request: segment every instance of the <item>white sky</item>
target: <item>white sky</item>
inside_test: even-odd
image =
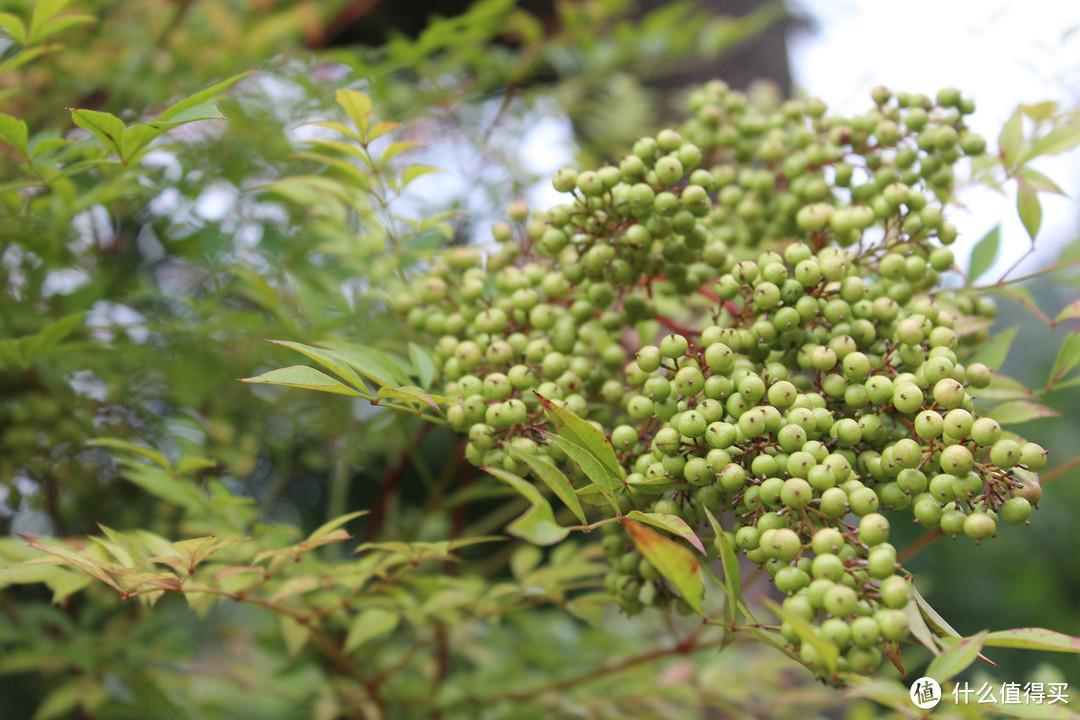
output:
[[[1080,104],[1080,2],[1073,0],[908,0],[901,3],[873,0],[788,0],[793,11],[813,18],[812,30],[789,37],[790,64],[797,87],[826,101],[833,111],[844,114],[866,112],[871,89],[882,84],[893,90],[934,94],[943,87],[957,87],[976,101],[977,111],[967,122],[987,138],[990,151],[996,152],[998,132],[1017,104],[1057,100],[1067,109]],[[1024,264],[1029,270],[1052,262],[1060,245],[1077,237],[1080,220],[1080,151],[1036,162],[1036,166],[1062,186],[1070,199],[1041,195],[1044,211],[1043,225],[1037,240],[1043,253]],[[1003,249],[994,270],[999,274],[1028,249],[1028,238],[1015,213],[1015,196],[1005,199],[990,191],[977,191],[960,197],[969,207],[950,215],[962,233],[955,250],[958,258],[965,258],[969,247],[997,223],[1003,223]],[[992,270],[983,281],[998,278]]]

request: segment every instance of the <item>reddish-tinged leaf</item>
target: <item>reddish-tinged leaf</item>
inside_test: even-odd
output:
[[[704,581],[699,560],[691,551],[682,545],[641,524],[625,519],[620,520],[629,533],[636,548],[679,592],[688,605],[703,616]]]
[[[1080,318],[1080,299],[1071,303],[1064,308],[1062,310],[1054,320],[1055,324],[1059,323],[1064,320],[1069,319]]]
[[[896,641],[887,641],[882,644],[882,649],[883,653],[900,673],[902,677],[906,677],[906,673],[903,664],[900,649]]]
[[[647,513],[633,509],[626,517],[643,522],[672,533],[686,540],[702,554],[706,554],[704,546],[692,528],[681,518],[675,515],[662,513]]]
[[[1029,649],[1034,650],[1080,653],[1080,638],[1067,635],[1043,628],[1018,628],[1014,629],[991,632],[987,637],[985,646]]]

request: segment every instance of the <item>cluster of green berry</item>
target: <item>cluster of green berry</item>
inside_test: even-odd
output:
[[[995,535],[998,523],[1023,524],[1040,497],[1037,473],[1046,460],[1042,447],[1018,439],[975,411],[973,395],[994,381],[990,367],[966,362],[995,306],[968,289],[940,290],[940,274],[951,269],[956,228],[944,218],[958,160],[983,153],[986,142],[963,125],[974,105],[953,89],[928,97],[874,91],[875,108],[860,118],[828,117],[820,100],[753,103],[747,96],[715,81],[691,95],[692,118],[682,127],[639,140],[617,166],[556,173],[553,186],[571,200],[534,215],[517,203],[493,232],[499,247],[485,257],[471,246],[448,250],[393,301],[413,327],[436,336],[435,355],[446,382],[448,424],[467,435],[466,457],[474,464],[529,474],[521,455],[540,454],[564,465],[583,487],[585,473],[545,438],[546,421],[537,394],[603,427],[626,473],[616,498],[620,509],[672,514],[699,528],[707,510],[734,523],[733,542],[772,576],[787,611],[807,621],[842,650],[840,669],[871,673],[882,660],[882,644],[907,636],[908,589],[884,513],[909,509],[921,525],[981,541]],[[607,588],[628,614],[678,599],[614,523],[605,527],[604,551],[611,562]],[[782,633],[812,669],[823,672],[818,652],[785,623]]]

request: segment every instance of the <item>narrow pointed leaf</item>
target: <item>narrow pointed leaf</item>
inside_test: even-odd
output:
[[[1017,108],[1003,126],[998,139],[999,151],[1006,168],[1012,167],[1016,162],[1022,137],[1021,110]]]
[[[1028,183],[1021,181],[1018,187],[1017,198],[1017,210],[1020,218],[1030,238],[1033,242],[1040,229],[1042,220],[1042,208],[1035,189]]]
[[[250,69],[209,87],[173,104],[157,117],[156,122],[165,122],[175,118],[188,109],[202,104],[221,94],[226,89],[255,71],[254,69]]]
[[[379,165],[382,165],[401,153],[416,147],[424,145],[423,143],[415,141],[402,141],[390,144],[384,151],[379,161]]]
[[[947,649],[932,661],[926,670],[925,675],[942,683],[952,678],[969,667],[979,656],[984,643],[988,635],[988,631],[983,631],[975,635],[961,640]]]
[[[1024,400],[1018,400],[1005,403],[996,408],[990,413],[990,417],[1004,425],[1016,424],[1042,418],[1061,416],[1060,412],[1041,404]]]
[[[343,515],[333,519],[325,523],[310,534],[307,539],[308,542],[313,542],[319,540],[348,522],[371,512],[367,510],[360,510]]]
[[[410,357],[417,379],[419,380],[420,386],[426,389],[430,387],[438,372],[429,351],[410,341],[409,346]]]
[[[63,564],[82,570],[110,586],[119,593],[124,594],[123,590],[105,570],[83,555],[66,549],[35,542],[29,542],[28,546],[55,556]]]
[[[1020,174],[1022,181],[1038,192],[1047,192],[1059,195],[1066,195],[1065,191],[1056,183],[1046,175],[1029,167],[1025,167]]]
[[[24,156],[29,158],[28,141],[28,132],[26,124],[23,120],[11,116],[4,113],[0,113],[0,139],[12,146]]]
[[[350,653],[370,641],[395,629],[400,621],[400,615],[386,608],[374,607],[362,609],[353,620],[346,638],[344,649],[346,653]]]
[[[372,102],[368,96],[355,90],[341,89],[336,93],[336,101],[342,108],[353,122],[361,136],[366,138],[372,106]]]
[[[1062,378],[1080,364],[1080,331],[1074,331],[1066,337],[1057,355],[1050,374],[1048,386]]]
[[[1000,647],[1047,651],[1080,653],[1080,638],[1067,635],[1043,628],[1018,628],[989,633],[984,644],[988,647]]]
[[[74,123],[87,130],[96,137],[119,158],[124,157],[122,144],[125,131],[125,124],[117,117],[107,113],[82,109],[70,109]]]
[[[154,449],[117,438],[106,438],[93,439],[86,444],[92,446],[101,447],[128,452],[147,459],[163,469],[171,471],[172,465],[164,454]]]
[[[900,673],[902,677],[907,677],[905,671],[899,646],[895,640],[889,640],[882,643],[882,652],[890,661],[893,665]]]
[[[634,510],[626,515],[627,518],[648,524],[674,534],[686,540],[702,554],[706,554],[704,546],[692,528],[681,518],[675,515],[662,513],[646,513],[638,510]]]
[[[687,604],[699,614],[703,615],[704,581],[699,560],[689,549],[640,523],[623,518],[621,522],[628,532],[636,548],[678,591]]]
[[[1070,319],[1080,318],[1080,299],[1071,303],[1064,308],[1062,310],[1054,320],[1055,324],[1062,322],[1063,320]]]
[[[267,342],[290,348],[305,355],[336,374],[347,383],[364,393],[368,391],[362,380],[350,366],[347,361],[339,356],[331,350],[314,347],[297,342],[274,340],[268,340]]]
[[[267,372],[255,377],[243,378],[240,382],[278,385],[301,388],[371,399],[371,395],[365,395],[318,370],[308,366],[292,366]]]
[[[724,574],[724,581],[729,600],[729,620],[734,623],[736,617],[736,609],[741,597],[741,573],[733,541],[722,528],[717,520],[709,509],[705,508],[707,518],[715,534],[715,541]]]
[[[979,240],[973,248],[970,256],[969,277],[973,281],[990,269],[997,257],[1000,246],[1001,226],[997,225]]]
[[[439,172],[439,168],[433,166],[418,164],[414,164],[409,166],[402,172],[401,181],[403,189],[421,176],[434,173]]]
[[[389,399],[399,399],[426,404],[436,410],[440,409],[437,402],[425,391],[421,388],[413,385],[406,385],[398,387],[383,387],[379,389],[376,395],[376,400]]]
[[[558,467],[547,458],[518,451],[511,446],[510,453],[514,458],[524,463],[532,470],[536,477],[546,484],[552,491],[574,514],[583,524],[587,523],[585,513],[570,481]]]
[[[980,362],[994,369],[998,369],[1002,366],[1019,329],[1017,325],[997,335],[993,336],[978,348],[970,362]]]
[[[377,349],[352,343],[334,341],[332,342],[319,342],[319,346],[332,350],[358,372],[381,385],[391,387],[408,384],[409,378],[402,366],[406,363]]]
[[[612,483],[614,479],[610,477],[609,472],[595,455],[561,436],[545,433],[546,441],[555,445],[567,454],[569,458],[579,465],[592,484],[611,506],[617,510],[617,505],[612,488]]]
[[[289,659],[295,659],[310,638],[311,632],[309,627],[300,623],[290,616],[282,615],[279,618],[282,635],[285,642]]]
[[[762,598],[762,602],[770,611],[782,620],[790,624],[803,642],[813,647],[818,653],[830,675],[836,672],[839,655],[839,650],[835,644],[818,634],[810,624],[797,615],[787,612],[777,603],[767,598]]]
[[[551,507],[548,502],[531,483],[517,475],[498,468],[484,467],[484,471],[506,483],[523,495],[532,504],[526,513],[508,525],[507,529],[511,534],[537,545],[550,545],[562,541],[570,531],[557,524]]]
[[[1066,152],[1080,145],[1080,125],[1074,124],[1053,129],[1044,136],[1033,142],[1030,149],[1024,156],[1024,162],[1040,155],[1055,154]]]
[[[545,413],[555,427],[557,434],[589,452],[599,460],[611,478],[623,479],[623,471],[613,448],[604,433],[596,426],[537,393]]]
[[[368,135],[368,141],[371,142],[388,133],[401,128],[403,126],[398,123],[387,121],[380,121],[371,126]]]
[[[20,45],[25,45],[27,37],[25,26],[21,18],[13,14],[4,12],[6,13],[0,13],[0,27],[6,30],[13,40]]]

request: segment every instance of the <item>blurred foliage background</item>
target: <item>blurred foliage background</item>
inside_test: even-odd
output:
[[[98,532],[97,522],[122,531],[141,527],[171,539],[207,534],[294,538],[349,510],[380,509],[347,525],[362,540],[436,541],[456,526],[468,536],[498,533],[522,505],[487,486],[470,487],[453,434],[384,410],[305,392],[254,389],[234,381],[279,365],[285,352],[263,339],[347,339],[398,352],[407,339],[380,291],[381,278],[408,270],[439,244],[481,241],[508,204],[548,182],[525,140],[558,142],[584,166],[623,154],[636,136],[673,122],[682,87],[718,74],[741,88],[762,75],[773,79],[750,92],[789,94],[782,30],[791,20],[780,3],[764,3],[733,18],[727,6],[599,0],[553,3],[487,0],[393,14],[408,3],[292,0],[10,0],[0,3],[0,112],[0,276],[0,566],[31,557],[17,535],[75,537]],[[324,656],[291,646],[272,617],[250,605],[219,605],[197,617],[179,600],[164,598],[155,608],[120,600],[109,588],[0,584],[0,709],[12,718],[233,718],[352,717]],[[731,718],[751,707],[761,716],[798,718],[847,700],[808,684],[802,669],[767,649],[630,664],[582,690],[543,689],[545,682],[670,643],[679,633],[658,616],[634,623],[614,615],[583,623],[546,604],[463,630],[448,670],[461,697],[524,680],[537,693],[490,703],[483,717],[543,717],[577,708],[583,717],[694,717],[701,707]],[[962,632],[1033,624],[1080,635],[1080,540],[1070,513],[1080,506],[1076,466],[1050,483],[1031,528],[1009,529],[982,547],[939,540],[910,562],[936,606]],[[323,166],[303,153],[303,141],[323,137],[310,122],[338,118],[333,94],[346,86],[370,95],[378,118],[405,125],[394,138],[426,144],[347,189],[309,181]],[[122,162],[74,123],[69,107],[111,113],[130,125],[155,119],[176,100],[253,69],[214,100],[221,117],[179,126]],[[1067,326],[1050,331],[1006,298],[996,327],[1022,326],[1004,370],[1033,389],[1044,386],[1054,355],[1022,348],[1058,348]],[[1024,426],[1051,451],[1050,473],[1076,456],[1076,386],[1046,399],[1064,416]],[[206,490],[212,502],[192,509],[147,480],[133,447],[160,450],[174,477]],[[998,680],[1065,678],[1080,687],[1080,667],[1072,655],[1052,668],[1032,666],[1054,658],[1000,654]],[[463,550],[462,559],[497,579],[527,572],[532,556],[512,548],[495,552]],[[1051,315],[1080,295],[1075,264],[1041,280],[1033,301]],[[387,640],[376,668],[407,662],[408,647]],[[446,716],[479,717],[480,708],[450,698]],[[572,549],[564,562],[587,574],[587,549]],[[441,171],[401,182],[421,162]],[[398,694],[421,691],[405,676]],[[400,718],[420,711],[402,704]]]

